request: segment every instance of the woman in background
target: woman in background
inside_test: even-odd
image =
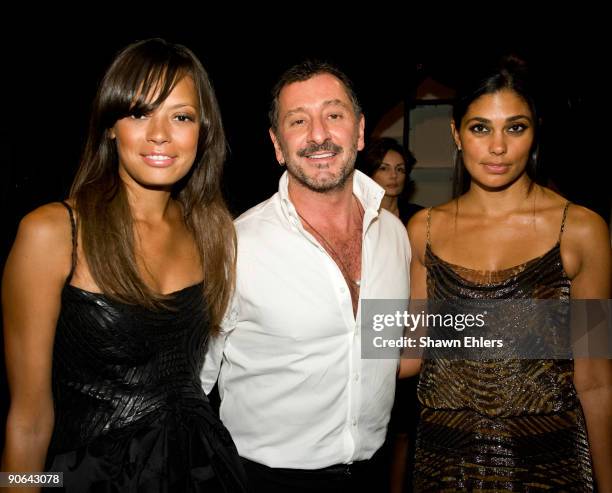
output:
[[[386,190],[380,206],[388,210],[398,217],[405,224],[422,206],[408,202],[411,189],[410,172],[417,161],[410,151],[404,149],[395,139],[385,137],[372,140],[360,154],[360,168]]]
[[[380,206],[395,214],[405,224],[422,206],[409,202],[411,188],[410,174],[416,160],[410,151],[406,150],[393,138],[384,137],[371,140],[360,155],[361,169],[386,190]],[[389,473],[390,493],[412,492],[412,473],[414,462],[414,447],[419,413],[416,392],[419,377],[403,378],[397,381],[394,404],[392,410],[384,449],[390,469]]]

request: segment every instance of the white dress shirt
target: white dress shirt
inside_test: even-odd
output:
[[[405,228],[395,216],[379,207],[385,191],[364,174],[355,170],[352,191],[364,207],[360,300],[356,319],[353,313],[350,293],[341,271],[327,252],[303,226],[289,197],[287,172],[281,177],[278,192],[269,199],[246,212],[235,221],[238,240],[237,284],[231,308],[225,318],[221,335],[211,340],[202,375],[203,390],[209,393],[218,375],[221,399],[221,418],[231,434],[241,456],[270,467],[313,469],[370,458],[383,443],[394,397],[397,359],[361,359],[360,313],[362,298],[408,299],[410,249]]]

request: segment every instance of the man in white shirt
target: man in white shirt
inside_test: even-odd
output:
[[[222,335],[211,342],[202,374],[203,389],[209,392],[219,374],[222,419],[231,434],[244,461],[252,490],[272,492],[360,490],[368,482],[381,485],[385,478],[373,478],[369,461],[384,441],[394,394],[397,359],[361,359],[360,308],[362,299],[407,299],[409,294],[409,271],[410,249],[405,228],[395,216],[379,207],[385,190],[354,168],[357,152],[364,147],[364,118],[348,78],[336,68],[323,62],[304,62],[286,71],[273,91],[270,134],[279,163],[287,167],[276,194],[235,220],[238,238],[237,285],[232,305],[222,328]]]

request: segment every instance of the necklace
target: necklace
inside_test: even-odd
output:
[[[351,284],[356,288],[360,287],[361,283],[361,279],[352,279],[349,274],[349,272],[341,258],[332,246],[321,233],[308,222],[296,209],[297,214],[306,226],[311,229],[322,242],[326,248],[333,256],[336,260],[345,280]],[[364,211],[353,194],[353,197],[357,205],[360,217],[360,231],[362,228]]]

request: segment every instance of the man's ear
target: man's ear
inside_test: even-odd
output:
[[[280,165],[284,165],[286,161],[279,141],[277,137],[272,128],[269,129],[269,134],[271,139],[274,146],[276,158]]]
[[[360,119],[358,125],[358,135],[357,150],[360,151],[364,148],[365,142],[364,144],[365,134],[365,118],[363,114],[361,114]]]

